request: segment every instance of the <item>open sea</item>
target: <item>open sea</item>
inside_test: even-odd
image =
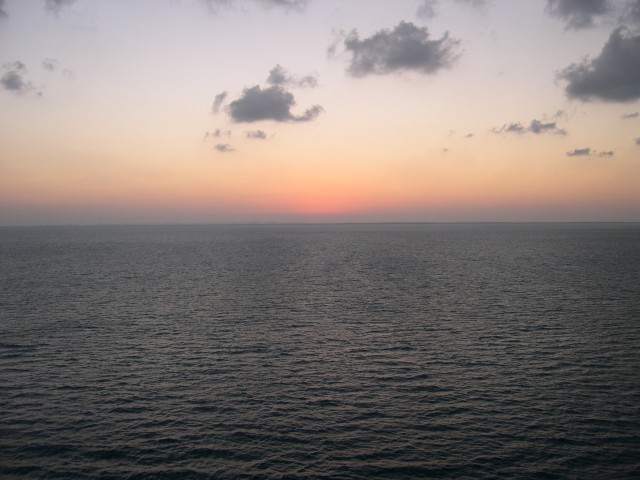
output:
[[[640,479],[640,224],[362,224],[330,225],[119,226],[0,228],[0,479],[388,479],[431,478],[484,479]]]

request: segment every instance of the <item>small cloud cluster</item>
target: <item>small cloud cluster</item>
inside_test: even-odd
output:
[[[221,130],[220,128],[216,128],[214,131],[210,132],[206,132],[204,136],[204,140],[206,140],[209,138],[218,138],[225,137],[229,138],[233,135],[232,134],[231,130]]]
[[[557,126],[557,122],[547,122],[536,119],[530,121],[528,127],[519,122],[515,122],[503,125],[502,127],[493,128],[491,131],[498,134],[507,133],[523,134],[528,133],[532,133],[537,135],[546,133],[550,133],[560,135],[567,135],[567,131],[564,129]],[[558,112],[556,116],[564,114],[562,112]]]
[[[436,74],[439,70],[451,67],[457,58],[459,41],[449,38],[448,33],[439,39],[432,40],[426,27],[419,27],[410,22],[402,21],[392,30],[382,29],[367,38],[360,39],[358,32],[354,30],[347,35],[343,34],[337,43],[342,43],[346,53],[350,55],[349,65],[347,70],[353,77],[362,77],[373,74],[386,74],[405,71],[413,71],[425,74]],[[336,45],[330,48],[330,55],[334,52]]]
[[[566,29],[571,29],[576,30],[590,28],[595,25],[595,18],[608,14],[612,10],[607,0],[548,0],[546,7],[547,13],[561,19],[566,22]]]
[[[251,139],[266,140],[267,138],[267,133],[262,130],[255,130],[253,131],[249,131],[245,132],[246,138]]]
[[[19,95],[33,93],[36,89],[32,82],[27,79],[27,69],[25,64],[20,61],[15,61],[15,62],[4,64],[2,68],[4,73],[0,79],[0,83],[4,89]],[[41,96],[41,91],[37,93]]]
[[[640,113],[638,112],[633,112],[631,113],[624,114],[620,117],[623,119],[634,119],[639,117],[640,115]]]
[[[280,65],[276,65],[269,74],[267,82],[270,86],[264,88],[258,85],[244,89],[240,97],[232,101],[226,106],[226,110],[233,122],[238,123],[249,123],[269,120],[279,122],[308,122],[316,119],[323,111],[320,105],[311,106],[301,114],[297,115],[292,112],[292,108],[296,105],[295,97],[286,87],[317,87],[317,80],[312,75],[299,78],[289,75]],[[227,92],[223,92],[215,96],[212,110],[214,114],[221,110],[228,96]]]
[[[567,96],[585,101],[594,99],[613,102],[622,102],[640,99],[640,35],[631,35],[626,29],[618,28],[613,31],[598,57],[590,61],[586,60],[579,64],[573,64],[566,68],[557,75],[561,79],[567,81],[566,92]]]
[[[566,152],[566,155],[572,157],[584,156],[589,157],[614,157],[614,151],[597,151],[587,147],[585,148],[578,148],[568,152]]]

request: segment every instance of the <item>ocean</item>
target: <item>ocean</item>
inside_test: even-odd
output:
[[[0,477],[4,479],[380,479],[439,478],[472,479],[640,479],[640,224],[355,224],[349,225],[86,226],[0,228]]]

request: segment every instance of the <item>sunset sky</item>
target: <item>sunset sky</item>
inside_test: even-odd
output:
[[[46,0],[0,0],[0,225],[139,223],[446,221],[640,221],[640,0]]]

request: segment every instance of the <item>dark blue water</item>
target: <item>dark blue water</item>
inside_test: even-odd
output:
[[[196,479],[205,478],[523,478],[640,479],[640,225],[302,225],[296,226],[90,227],[0,228],[0,478]]]

